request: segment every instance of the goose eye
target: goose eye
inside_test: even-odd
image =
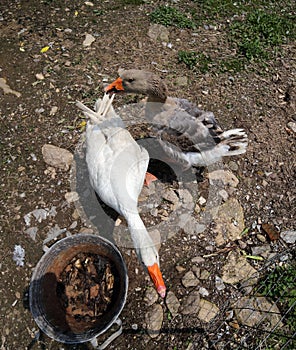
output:
[[[135,80],[133,78],[129,78],[128,81],[130,83],[131,83]]]

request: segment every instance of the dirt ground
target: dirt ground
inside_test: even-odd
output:
[[[75,235],[86,225],[81,218],[72,218],[75,207],[66,203],[65,194],[70,191],[69,172],[57,170],[54,175],[49,172],[41,153],[43,144],[51,143],[74,153],[82,133],[81,127],[82,117],[74,104],[77,99],[91,106],[96,98],[102,96],[104,84],[116,78],[118,67],[151,70],[165,78],[171,95],[190,99],[203,109],[213,111],[223,128],[245,128],[249,138],[248,150],[244,155],[224,160],[224,167],[231,170],[240,181],[234,195],[243,207],[246,227],[250,228],[248,239],[257,244],[258,225],[269,223],[279,230],[295,230],[295,161],[295,133],[286,125],[296,120],[295,62],[296,52],[295,43],[285,44],[280,54],[263,66],[252,63],[240,72],[202,73],[190,70],[176,58],[178,50],[192,50],[211,53],[212,57],[222,53],[226,56],[232,51],[226,41],[223,25],[212,31],[200,26],[194,30],[169,27],[169,41],[173,47],[164,46],[161,41],[148,37],[150,22],[148,15],[159,2],[146,2],[141,5],[124,5],[124,1],[95,1],[93,7],[83,1],[56,0],[48,1],[16,1],[2,0],[0,6],[0,77],[5,79],[10,88],[22,95],[7,93],[0,89],[1,145],[1,167],[0,262],[1,300],[0,304],[2,349],[44,349],[87,348],[87,345],[67,347],[44,336],[42,342],[32,343],[37,327],[23,300],[34,267],[42,255],[42,243],[51,227],[69,228],[76,219],[77,225],[69,231]],[[163,330],[158,338],[150,339],[143,328],[146,306],[143,297],[147,286],[151,285],[133,252],[123,250],[129,273],[129,289],[127,302],[122,314],[125,333],[111,345],[109,349],[189,349],[188,343],[203,326],[189,316],[172,320],[164,319]],[[206,236],[194,245],[186,243],[182,232],[163,244],[160,251],[162,269],[168,285],[180,298],[187,292],[180,285],[180,277],[174,266],[179,265],[189,267],[194,256],[206,254],[211,236],[210,227]],[[35,241],[25,234],[24,216],[36,208],[50,208],[56,206],[57,216],[41,222]],[[25,266],[17,266],[11,257],[16,244],[25,248]],[[227,255],[223,253],[206,262],[207,270],[217,271]],[[133,101],[131,96],[118,96],[114,105],[119,106]],[[276,253],[285,250],[283,242],[272,243],[272,250]],[[86,33],[92,34],[95,40],[89,47],[83,45]],[[217,294],[216,301],[222,307],[229,295]],[[178,77],[187,77],[187,82],[182,87],[178,82]],[[186,8],[186,2],[182,1],[178,6]]]

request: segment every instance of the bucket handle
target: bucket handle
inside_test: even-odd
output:
[[[96,350],[103,350],[114,340],[120,335],[122,334],[122,328],[123,330],[122,323],[122,322],[120,318],[118,318],[113,322],[116,323],[119,327],[120,328],[109,337],[107,338],[103,344],[99,345],[96,337],[91,340],[90,342],[94,348]]]

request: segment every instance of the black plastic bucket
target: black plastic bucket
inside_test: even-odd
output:
[[[71,344],[86,342],[91,340],[103,333],[114,323],[120,314],[126,301],[128,282],[127,269],[120,252],[111,242],[99,236],[86,234],[78,234],[64,238],[57,242],[42,256],[34,270],[31,280],[29,291],[29,295],[30,309],[34,319],[40,329],[50,337],[60,342]],[[59,282],[63,271],[73,258],[81,253],[92,254],[110,262],[114,276],[114,286],[111,301],[103,315],[90,322],[87,322],[67,313],[67,309],[61,305],[60,290]]]

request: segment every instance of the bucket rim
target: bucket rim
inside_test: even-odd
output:
[[[31,278],[29,288],[29,307],[34,320],[40,329],[42,331],[51,338],[59,342],[69,344],[82,343],[90,341],[107,331],[114,323],[118,318],[124,307],[126,302],[128,289],[128,274],[126,265],[121,253],[115,244],[104,237],[99,236],[95,234],[83,233],[78,233],[61,239],[56,242],[43,254],[35,266]],[[46,320],[45,316],[41,314],[35,296],[36,288],[36,281],[42,277],[42,271],[40,271],[48,259],[50,259],[52,252],[68,241],[69,243],[69,247],[82,243],[89,243],[98,244],[103,243],[110,248],[117,256],[123,273],[121,282],[123,291],[122,293],[120,305],[118,305],[118,310],[115,311],[114,315],[106,325],[100,330],[96,332],[94,331],[89,335],[82,333],[70,333],[71,337],[68,335],[63,333],[57,334],[58,330],[56,326],[55,328],[50,322]],[[58,256],[60,252],[58,252],[54,257]]]

